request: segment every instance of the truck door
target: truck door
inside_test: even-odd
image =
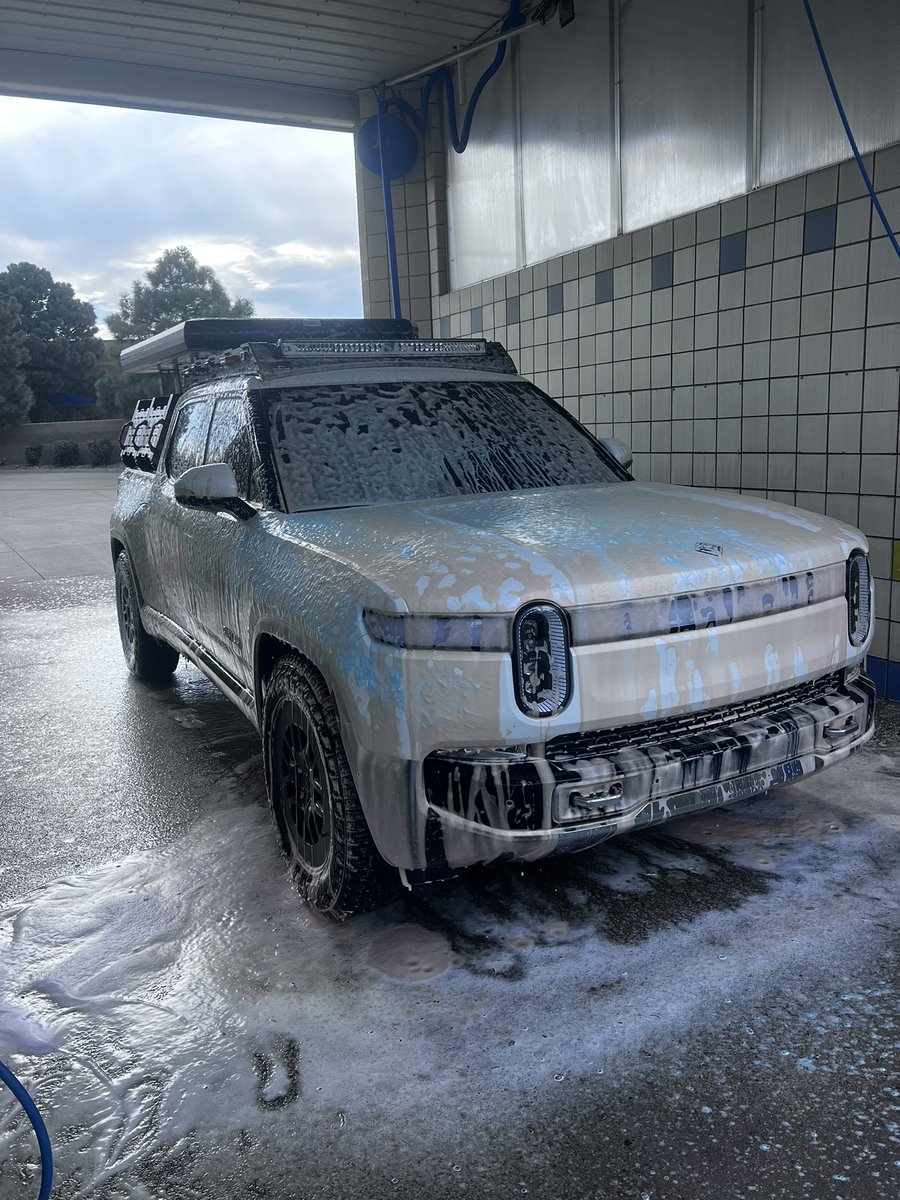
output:
[[[202,537],[203,553],[194,556],[191,567],[192,585],[204,598],[201,609],[205,645],[222,666],[241,683],[248,684],[252,673],[252,651],[248,618],[251,601],[248,567],[253,559],[253,543],[260,535],[257,518],[241,519],[225,511],[197,510],[201,520],[195,529],[195,540]],[[234,470],[241,498],[256,508],[261,507],[258,486],[258,459],[243,395],[230,394],[218,397],[210,424],[204,460],[207,464],[226,463]]]
[[[197,540],[204,530],[201,511],[181,504],[174,497],[174,481],[188,469],[203,464],[208,430],[214,402],[208,391],[197,389],[190,397],[183,400],[174,418],[174,425],[165,453],[165,461],[157,476],[158,491],[154,505],[155,517],[153,528],[148,530],[148,554],[156,576],[154,592],[160,596],[160,610],[191,636],[203,641],[198,632],[199,608],[204,600],[194,585],[195,564],[203,555],[203,542]]]

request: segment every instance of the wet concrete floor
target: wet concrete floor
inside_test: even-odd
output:
[[[182,664],[171,689],[152,689],[129,678],[120,657],[110,580],[88,579],[9,585],[0,595],[0,1054],[34,1092],[56,1146],[59,1196],[111,1200],[515,1196],[658,1200],[805,1197],[820,1200],[894,1198],[900,1179],[900,1064],[897,987],[900,815],[900,733],[894,712],[885,709],[878,743],[846,763],[800,785],[581,854],[528,867],[483,869],[442,887],[405,895],[378,913],[337,927],[308,913],[289,890],[266,811],[257,735],[199,673]],[[0,1198],[36,1196],[35,1147],[19,1110],[0,1094]]]

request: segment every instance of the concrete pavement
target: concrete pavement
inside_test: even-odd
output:
[[[36,582],[40,580],[112,575],[112,566],[108,546],[108,522],[116,491],[116,483],[120,469],[115,468],[0,470],[0,584]]]

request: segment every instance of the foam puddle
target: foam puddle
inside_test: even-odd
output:
[[[203,1150],[229,1155],[240,1138],[265,1138],[315,1157],[321,1133],[351,1138],[358,1153],[379,1154],[385,1122],[436,1132],[457,1108],[489,1109],[494,1121],[516,1123],[523,1097],[549,1106],[560,1088],[603,1073],[603,1086],[619,1084],[648,1048],[717,1019],[723,1003],[765,991],[781,971],[798,965],[812,973],[866,952],[897,888],[887,872],[897,797],[858,812],[860,788],[874,785],[886,758],[872,754],[781,794],[735,806],[729,813],[679,823],[677,837],[694,841],[693,848],[665,838],[629,838],[525,874],[498,868],[470,882],[405,897],[380,913],[337,927],[300,907],[284,878],[267,811],[237,804],[231,791],[214,797],[194,828],[172,844],[55,883],[0,914],[0,1049],[43,1105],[55,1146],[65,1194],[151,1198],[147,1165]],[[24,1166],[34,1153],[21,1113],[0,1096],[0,1161]],[[766,852],[772,829],[789,854],[766,872],[726,867],[704,848],[714,840],[734,862]]]
[[[368,960],[371,965],[388,977],[414,982],[432,979],[444,973],[450,965],[451,955],[447,938],[439,933],[426,930],[414,925],[403,925],[378,935],[373,941],[369,951]]]

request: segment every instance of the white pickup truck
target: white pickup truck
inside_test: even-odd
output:
[[[309,903],[337,917],[373,906],[399,872],[409,884],[447,876],[473,863],[530,859],[589,847],[615,834],[768,790],[842,760],[873,733],[874,687],[863,670],[874,604],[864,537],[858,530],[818,515],[740,495],[635,482],[621,445],[597,440],[518,372],[501,346],[480,340],[420,340],[405,322],[193,320],[123,352],[125,369],[171,368],[178,376],[176,395],[142,402],[123,434],[124,469],[110,528],[125,660],[137,676],[167,678],[182,654],[218,685],[261,731],[270,804],[294,879]]]

